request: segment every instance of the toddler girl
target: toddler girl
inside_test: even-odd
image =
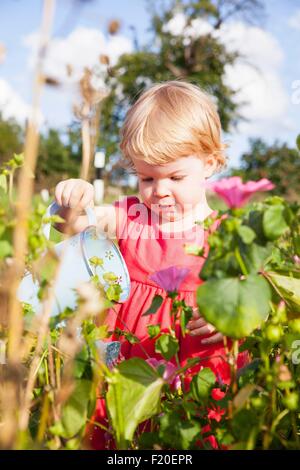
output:
[[[137,175],[140,199],[136,197],[126,197],[110,205],[95,207],[99,227],[107,232],[110,237],[116,237],[130,275],[131,289],[129,299],[108,312],[109,330],[119,329],[129,331],[139,339],[139,343],[122,342],[121,353],[127,359],[135,356],[161,359],[154,349],[154,341],[149,339],[147,326],[159,324],[162,332],[168,331],[171,325],[170,310],[172,301],[158,282],[156,273],[174,267],[185,270],[186,275],[178,289],[178,298],[193,308],[193,316],[188,325],[190,333],[182,337],[178,328],[178,337],[180,345],[179,360],[183,366],[190,357],[201,357],[206,358],[190,372],[194,373],[201,367],[210,367],[221,382],[230,383],[229,367],[226,362],[222,335],[203,319],[198,312],[196,300],[196,289],[203,281],[198,277],[208,251],[207,238],[208,234],[197,221],[202,222],[208,217],[215,217],[216,213],[208,205],[205,193],[205,181],[225,164],[224,146],[221,142],[221,129],[220,120],[213,101],[196,86],[180,81],[171,81],[153,86],[140,97],[128,112],[121,133],[121,149],[125,163]],[[79,212],[86,206],[93,204],[93,185],[81,180],[73,179],[58,183],[55,193],[57,203],[64,207],[61,214],[77,233],[87,226],[86,216],[76,213],[71,221],[69,207]],[[163,296],[164,301],[155,314],[143,316],[150,306],[155,295]],[[187,245],[196,245],[203,250],[203,257],[187,254]],[[93,446],[101,448],[100,431],[94,433]],[[103,420],[103,409],[99,401],[98,415],[94,419]]]

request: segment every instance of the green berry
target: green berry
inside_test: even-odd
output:
[[[286,396],[283,400],[283,402],[287,409],[292,410],[290,411],[295,411],[298,409],[299,401],[299,397],[297,393],[295,392],[291,392],[290,394]]]
[[[258,396],[251,398],[251,404],[255,409],[260,410],[265,407],[265,401],[262,397]]]
[[[292,332],[296,333],[300,333],[300,318],[296,318],[298,319],[291,320],[289,323],[289,328],[290,328]]]
[[[268,325],[265,331],[265,337],[270,341],[274,343],[278,342],[281,338],[282,334],[282,331],[280,327],[276,325]]]

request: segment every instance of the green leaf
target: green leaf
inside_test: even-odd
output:
[[[180,450],[185,450],[191,448],[193,441],[200,435],[201,427],[199,422],[192,420],[187,421],[183,420],[181,415],[177,411],[173,411],[163,415],[160,420],[159,437],[159,442],[170,448]]]
[[[273,245],[270,241],[266,246],[262,246],[255,243],[246,246],[241,249],[241,254],[249,274],[256,274],[264,268],[266,262],[271,255],[272,251],[272,245]]]
[[[237,229],[238,234],[242,240],[245,244],[251,244],[256,237],[256,235],[254,231],[251,228],[244,225],[240,225]]]
[[[184,305],[180,313],[180,324],[181,330],[183,337],[185,337],[186,331],[186,327],[191,318],[192,318],[193,312],[192,308],[189,306]]]
[[[155,345],[155,352],[160,353],[167,361],[171,359],[176,353],[179,349],[179,344],[177,338],[176,338],[169,334],[163,334],[156,340]]]
[[[203,368],[198,374],[194,376],[191,383],[190,392],[194,400],[201,402],[209,398],[210,392],[216,381],[215,375],[210,368]]]
[[[114,371],[112,375],[108,380],[109,384],[106,399],[107,407],[115,434],[118,448],[127,448],[127,442],[131,441],[138,424],[150,418],[159,412],[160,406],[160,396],[162,387],[164,382],[154,369],[143,360],[139,358],[132,358],[121,363]]]
[[[298,311],[300,310],[300,279],[282,275],[278,274],[274,272],[266,272],[266,279],[270,278],[277,288],[285,300],[292,303],[294,308]]]
[[[156,313],[157,310],[159,309],[163,302],[163,297],[159,295],[155,295],[153,299],[152,300],[151,306],[149,308],[146,312],[141,315],[144,316],[145,316]]]
[[[160,325],[148,325],[147,328],[148,333],[150,337],[152,339],[159,335],[160,331]]]
[[[284,205],[278,204],[269,207],[263,214],[263,227],[264,233],[267,238],[271,240],[275,240],[279,238],[288,228],[284,215],[284,209],[285,211]]]
[[[122,289],[120,285],[118,284],[113,284],[109,286],[109,287],[105,292],[105,293],[107,297],[109,299],[107,300],[119,302],[118,301],[120,298],[120,294],[122,293]]]
[[[197,288],[197,300],[199,309],[206,321],[212,324],[222,333],[227,336],[234,338],[242,338],[249,335],[252,331],[260,326],[266,319],[269,313],[269,303],[271,299],[271,290],[266,280],[258,275],[251,275],[244,279],[228,278],[217,280],[209,280]]]
[[[2,240],[1,242],[0,240],[0,259],[2,259],[8,256],[11,256],[12,254],[12,248],[11,244],[7,241],[6,240]]]
[[[53,434],[58,435],[64,438],[71,438],[83,430],[86,423],[89,399],[93,384],[90,380],[76,380],[76,384],[75,389],[71,396],[63,407],[61,420],[49,429]]]

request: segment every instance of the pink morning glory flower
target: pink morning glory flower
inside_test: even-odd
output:
[[[271,181],[265,178],[258,181],[249,181],[244,184],[239,176],[233,176],[235,177],[224,178],[215,182],[208,183],[207,187],[218,194],[222,198],[230,208],[237,208],[242,206],[247,203],[252,194],[261,191],[267,191],[272,190],[275,186]]]
[[[162,360],[158,360],[155,358],[150,358],[146,360],[147,363],[156,370],[161,365],[165,366],[164,372],[163,374],[163,378],[168,384],[172,386],[177,390],[180,388],[181,384],[179,376],[175,374],[176,370],[177,370],[174,364],[163,359]]]
[[[171,266],[171,267],[158,271],[148,277],[160,286],[160,287],[168,292],[173,292],[178,290],[181,284],[187,276],[191,269],[185,268],[179,268],[175,266]]]

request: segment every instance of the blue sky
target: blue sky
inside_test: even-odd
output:
[[[233,23],[222,39],[231,46],[239,48],[246,57],[244,62],[234,69],[228,71],[227,80],[231,86],[242,87],[241,100],[246,98],[250,105],[244,110],[249,121],[225,136],[230,145],[229,156],[233,165],[238,163],[239,156],[248,146],[248,138],[256,136],[265,138],[268,142],[272,142],[277,138],[292,145],[300,128],[300,69],[299,65],[300,49],[300,0],[265,0],[266,18],[258,22],[259,27],[253,27],[237,22]],[[31,100],[32,59],[34,42],[32,34],[36,32],[40,24],[42,0],[1,0],[0,13],[0,43],[4,44],[7,53],[4,61],[0,65],[0,110],[8,115],[15,115],[19,120],[23,120]],[[115,18],[120,19],[122,24],[119,40],[113,47],[127,50],[132,42],[132,32],[129,26],[134,25],[141,43],[146,39],[149,25],[149,17],[143,0],[93,0],[80,7],[76,1],[66,0],[57,0],[53,36],[59,40],[53,50],[49,68],[55,74],[59,67],[55,62],[57,54],[67,48],[69,55],[77,35],[88,48],[92,37],[98,37],[96,31],[103,35],[98,39],[105,42],[105,33],[108,20]],[[48,89],[43,93],[42,113],[47,124],[62,128],[70,122],[72,101],[70,90],[65,88],[60,91]],[[83,65],[86,49],[77,42],[74,60]],[[178,27],[178,21],[174,21],[170,27]],[[249,68],[248,62],[252,63],[255,67]]]

